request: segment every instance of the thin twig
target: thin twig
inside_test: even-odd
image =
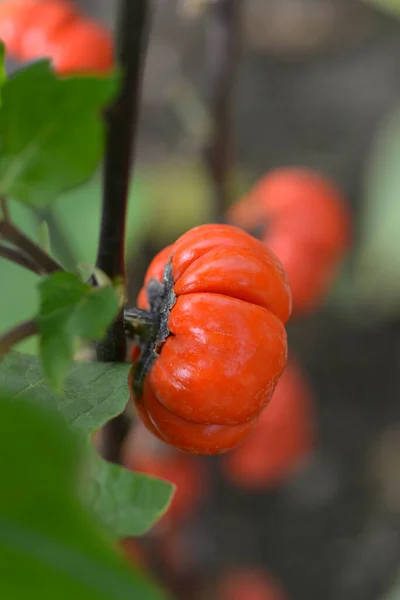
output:
[[[204,160],[209,171],[213,187],[215,211],[215,219],[221,219],[230,202],[229,184],[233,158],[233,141],[231,135],[231,123],[232,95],[239,43],[239,32],[238,32],[240,0],[213,0],[207,10],[206,48],[207,60],[207,85],[209,92],[209,111],[211,118],[211,124],[210,139],[204,150]]]
[[[3,215],[3,219],[8,222],[12,221],[11,220],[9,211],[8,206],[7,200],[5,197],[1,197],[0,200],[1,212],[2,210]]]
[[[22,323],[0,336],[0,359],[6,355],[13,346],[18,343],[38,333],[38,329],[35,320],[29,320]]]
[[[133,161],[134,141],[136,136],[143,70],[148,30],[149,0],[120,0],[116,39],[116,53],[118,62],[122,72],[122,80],[119,95],[107,115],[107,132],[104,177],[102,218],[97,265],[111,280],[122,276],[125,280],[125,230],[128,194]],[[126,343],[122,310],[119,316],[110,328],[106,337],[96,348],[97,359],[101,361],[124,361],[126,356]],[[117,463],[120,459],[119,452],[122,439],[121,417],[108,423],[104,430],[105,442],[105,457]]]
[[[38,245],[31,240],[21,231],[10,222],[5,220],[0,221],[0,236],[17,247],[35,263],[41,268],[42,272],[49,274],[63,269],[59,264]]]
[[[0,244],[0,257],[4,258],[29,270],[37,274],[43,275],[43,270],[32,260],[28,257],[23,254],[20,250],[16,249]]]

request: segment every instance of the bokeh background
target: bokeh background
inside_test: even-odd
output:
[[[400,2],[396,0],[242,0],[241,45],[234,92],[232,125],[235,147],[233,202],[266,171],[285,164],[310,166],[330,176],[342,189],[353,217],[353,245],[325,303],[315,314],[288,324],[290,352],[297,358],[312,389],[318,435],[317,445],[278,486],[252,493],[227,482],[219,458],[192,458],[194,473],[199,465],[208,473],[192,512],[173,527],[164,522],[139,543],[144,562],[181,600],[223,599],[216,585],[227,573],[258,568],[276,582],[283,600],[400,600],[400,276]],[[157,0],[147,59],[129,219],[129,292],[133,303],[148,263],[156,252],[190,227],[213,219],[211,185],[200,156],[208,134],[205,14],[198,0]],[[48,221],[54,249],[65,264],[94,263],[100,212],[100,176],[57,202],[51,213],[32,215],[16,204],[12,209],[17,221],[35,237],[39,221]],[[37,299],[28,294],[35,277],[0,260],[0,269],[5,292],[0,297],[1,330],[33,314]],[[114,25],[116,3],[109,0],[79,0],[80,8],[112,29]],[[10,312],[9,297],[18,298]],[[24,349],[36,351],[31,342]]]

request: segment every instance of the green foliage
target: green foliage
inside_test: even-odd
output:
[[[65,265],[67,259],[59,249],[59,234],[68,244],[68,249],[73,258],[68,266],[72,269],[79,263],[95,264],[100,227],[101,209],[101,180],[97,176],[84,185],[62,194],[57,199],[49,208],[52,219],[48,221],[54,256]],[[0,332],[4,331],[20,322],[28,319],[38,312],[38,296],[36,287],[39,277],[0,257],[0,279],[7,282],[7,294],[0,295]],[[140,174],[132,183],[129,201],[127,229],[127,248],[131,257],[144,235],[148,227],[151,208],[148,197],[148,184],[142,182]],[[27,206],[17,202],[11,202],[11,212],[13,220],[28,236],[39,243],[45,241],[38,227],[43,221],[42,215],[37,215]],[[30,339],[20,349],[35,354],[38,345],[35,340]],[[57,230],[52,229],[55,223]]]
[[[36,206],[45,206],[62,192],[85,181],[93,172],[100,160],[103,148],[103,128],[101,120],[101,109],[109,102],[116,90],[116,77],[89,77],[59,78],[53,72],[47,60],[41,60],[18,71],[7,80],[2,91],[2,104],[0,108],[0,195],[9,195],[18,200]]]
[[[5,357],[0,366],[0,389],[11,388],[13,395],[45,407],[56,407],[70,426],[84,434],[89,435],[101,427],[111,418],[121,413],[126,406],[128,397],[127,382],[128,373],[131,366],[127,363],[97,363],[73,362],[70,367],[65,381],[62,395],[55,394],[51,389],[45,379],[38,358],[17,352],[11,352]]]
[[[168,506],[174,488],[169,483],[131,472],[103,460],[92,449],[86,457],[85,469],[76,479],[78,464],[82,469],[82,455],[78,446],[87,448],[90,435],[123,410],[127,401],[127,364],[70,363],[79,343],[103,338],[109,325],[118,313],[120,298],[114,283],[93,289],[72,273],[58,272],[41,279],[17,266],[0,259],[0,274],[8,289],[0,301],[1,331],[35,315],[38,328],[41,362],[34,356],[12,353],[0,363],[0,466],[2,477],[2,497],[0,501],[0,596],[14,598],[137,598],[155,600],[165,597],[137,574],[130,574],[96,529],[96,522],[83,512],[77,498],[77,489],[112,537],[139,535],[148,530]],[[0,195],[8,198],[12,221],[64,264],[64,257],[72,271],[81,260],[94,264],[100,224],[101,188],[99,180],[93,179],[80,189],[72,189],[89,179],[95,171],[103,150],[104,127],[101,111],[110,101],[117,88],[116,76],[59,78],[52,72],[48,61],[42,60],[27,66],[6,80],[2,45],[0,52]],[[144,229],[148,206],[139,192],[139,202],[130,202],[127,237]],[[56,409],[71,429],[69,436],[54,419],[47,420],[33,409],[51,413]],[[52,236],[55,248],[49,248]]]
[[[77,485],[82,455],[78,441],[51,412],[44,413],[35,406],[22,402],[11,401],[3,394],[0,400],[0,470],[2,478],[2,492],[0,496],[0,597],[16,600],[26,598],[38,599],[53,598],[60,600],[110,600],[139,598],[145,600],[162,600],[166,596],[134,569],[129,569],[91,517],[81,508],[77,494]]]
[[[127,402],[127,378],[130,365],[113,363],[89,363],[73,362],[66,378],[63,395],[57,395],[50,389],[43,376],[39,361],[36,357],[13,352],[6,356],[0,367],[0,390],[9,389],[12,398],[48,409],[56,408],[71,428],[87,437],[105,424],[109,419],[122,412]],[[129,471],[93,456],[88,477],[82,492],[84,499],[113,536],[122,537],[141,534],[148,530],[167,508],[174,488],[167,482]]]
[[[57,272],[39,282],[40,300],[39,314],[36,320],[40,335],[40,353],[45,374],[55,390],[61,392],[69,364],[73,358],[77,343],[79,339],[90,340],[102,339],[106,334],[107,328],[118,313],[118,298],[117,291],[112,287],[95,288],[82,282],[78,277],[70,273],[62,272]]]
[[[174,487],[166,481],[138,473],[133,473],[114,464],[108,463],[95,455],[88,485],[84,488],[85,499],[87,503],[102,522],[116,537],[125,537],[142,535],[164,514],[171,501]],[[134,502],[126,501],[134,498]]]

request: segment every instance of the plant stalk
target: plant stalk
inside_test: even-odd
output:
[[[42,269],[33,261],[29,257],[25,256],[22,252],[17,249],[12,248],[2,244],[0,244],[0,257],[4,258],[35,273],[39,275],[43,275]]]
[[[233,159],[233,143],[231,131],[232,94],[233,90],[239,46],[239,12],[241,0],[215,0],[210,2],[207,10],[206,53],[207,86],[209,91],[209,111],[211,123],[210,138],[204,149],[204,160],[211,179],[213,190],[215,212],[214,217],[217,221],[223,220],[225,211],[230,203],[230,181]]]
[[[38,245],[31,240],[8,220],[0,221],[0,236],[18,248],[35,263],[40,267],[42,273],[50,274],[57,271],[63,270],[61,266],[48,254]]]
[[[117,98],[106,114],[106,150],[104,166],[102,219],[97,260],[97,267],[113,280],[121,276],[125,281],[125,235],[128,194],[134,155],[134,144],[136,136],[142,83],[142,77],[147,40],[150,4],[149,0],[120,0],[116,38],[116,58],[121,70],[121,86]],[[111,362],[124,361],[126,357],[126,345],[123,315],[121,311],[104,340],[96,346],[97,360]],[[108,423],[104,430],[104,453],[106,458],[115,462],[120,461],[120,447],[123,438],[121,424],[124,418],[120,416]]]
[[[22,323],[0,336],[0,359],[2,359],[11,349],[14,345],[38,333],[38,329],[35,320],[29,320]]]

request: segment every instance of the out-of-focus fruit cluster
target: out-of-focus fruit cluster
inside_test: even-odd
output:
[[[113,43],[111,33],[99,24],[81,14],[73,3],[69,0],[7,0],[0,4],[0,39],[5,45],[7,53],[11,58],[20,61],[28,61],[44,57],[50,58],[56,72],[64,75],[82,73],[95,73],[99,74],[109,72],[113,65]]]

